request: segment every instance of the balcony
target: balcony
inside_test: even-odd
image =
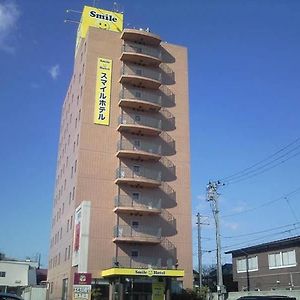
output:
[[[160,186],[161,182],[161,171],[154,170],[139,166],[134,166],[131,168],[126,167],[122,166],[123,167],[119,167],[116,171],[116,178],[115,183],[118,184],[126,184],[137,187],[156,187]]]
[[[139,65],[131,64],[123,64],[121,71],[120,83],[123,84],[127,84],[139,87],[141,87],[153,89],[157,89],[161,86],[162,75],[159,68],[155,68],[145,67]]]
[[[123,108],[128,108],[141,110],[152,111],[159,111],[161,108],[162,98],[160,94],[156,91],[147,90],[139,88],[126,88],[124,86],[120,93],[120,97],[119,106]]]
[[[159,48],[156,48],[133,43],[125,43],[122,50],[121,61],[126,62],[135,63],[137,64],[150,66],[157,67],[160,65],[161,61],[161,52]]]
[[[114,267],[127,268],[144,268],[146,269],[151,268],[155,268],[159,269],[162,268],[162,260],[161,258],[153,257],[148,257],[138,256],[134,257],[126,256],[119,256],[113,258],[113,262],[112,266]]]
[[[123,139],[122,140],[118,141],[117,150],[117,157],[120,158],[128,158],[138,160],[151,160],[158,161],[161,157],[161,145],[158,145],[148,141],[142,140],[137,139],[132,141]]]
[[[138,198],[127,195],[120,195],[115,197],[115,207],[114,212],[135,213],[157,214],[161,214],[161,199],[156,199],[148,197],[140,197]]]
[[[125,225],[114,226],[114,237],[113,242],[118,243],[140,243],[155,244],[159,244],[161,241],[161,228],[152,227],[148,226],[137,226],[137,227]]]
[[[137,43],[149,45],[154,46],[159,46],[161,42],[161,38],[159,36],[144,30],[128,29],[124,29],[121,35],[121,39],[126,40],[124,41],[129,41]]]
[[[134,134],[154,135],[158,135],[161,133],[162,129],[162,122],[161,120],[150,117],[143,115],[132,115],[126,114],[124,113],[123,115],[119,116],[118,123],[119,124],[117,130],[120,132],[126,132]]]

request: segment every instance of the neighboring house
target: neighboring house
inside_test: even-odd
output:
[[[300,236],[299,236],[289,238],[240,249],[238,249],[226,252],[226,254],[232,253],[233,269],[233,279],[238,282],[238,291],[268,290],[285,289],[300,289],[300,268],[299,264],[300,258]]]
[[[25,260],[23,261],[14,259],[6,258],[3,254],[0,257],[0,292],[11,292],[16,294],[21,295],[23,289],[28,286],[34,286],[38,284],[40,280],[45,280],[46,276],[46,270],[38,270],[38,262],[34,262],[30,260]]]

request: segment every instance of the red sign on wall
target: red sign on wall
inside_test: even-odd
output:
[[[80,221],[77,225],[76,223],[75,232],[75,236],[74,249],[77,253],[79,251],[80,243]]]
[[[75,273],[74,276],[74,284],[79,285],[91,285],[92,278],[92,274],[90,273]]]

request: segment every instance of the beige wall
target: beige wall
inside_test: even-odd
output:
[[[57,165],[57,179],[65,163],[65,172],[58,178],[55,190],[55,195],[60,195],[59,190],[63,190],[53,209],[53,218],[64,205],[64,211],[52,227],[51,239],[62,229],[63,237],[54,245],[50,249],[49,262],[61,252],[61,263],[49,269],[49,282],[53,281],[56,297],[61,295],[61,282],[64,277],[68,277],[77,269],[71,268],[71,259],[64,260],[65,248],[72,244],[73,236],[73,227],[67,231],[67,224],[74,212],[76,207],[84,200],[91,201],[91,212],[88,271],[93,273],[93,277],[100,277],[101,270],[112,266],[112,259],[116,254],[117,246],[113,242],[113,228],[117,223],[117,215],[114,211],[114,199],[118,192],[118,187],[115,183],[115,170],[121,163],[130,166],[137,163],[129,159],[120,161],[116,156],[117,143],[120,138],[120,134],[116,129],[118,124],[117,120],[121,110],[118,105],[121,86],[119,82],[121,66],[120,57],[123,43],[119,33],[90,28],[87,38],[81,45],[76,57],[74,71],[75,77],[71,82],[62,113],[62,120],[68,120],[61,124],[61,134],[58,158],[62,156]],[[176,199],[171,198],[163,192],[163,188],[143,188],[141,192],[146,196],[159,197],[162,201],[162,207],[175,217],[175,223],[170,224],[164,219],[164,215],[154,215],[132,216],[128,214],[120,214],[120,224],[130,223],[132,219],[138,218],[141,224],[162,227],[162,234],[166,237],[176,246],[179,268],[185,268],[184,287],[192,287],[192,251],[191,228],[190,173],[189,130],[189,118],[187,52],[186,48],[164,43],[160,46],[164,49],[163,59],[175,75],[175,82],[164,76],[163,82],[175,95],[175,105],[165,101],[163,103],[175,118],[175,127],[164,120],[163,127],[175,141],[176,147],[176,152],[169,151],[164,145],[162,151],[175,166],[176,174],[171,174],[166,172],[161,162],[142,162],[141,164],[155,170],[163,170],[163,180],[176,191]],[[110,126],[93,125],[93,118],[95,97],[96,65],[98,57],[111,58],[113,63],[110,117]],[[152,256],[167,257],[168,253],[161,245],[135,245],[123,244],[118,249],[118,255],[128,255],[132,249],[138,249],[142,256]],[[120,194],[129,193],[137,189],[127,186],[121,186]],[[156,143],[161,143],[161,138],[144,136],[140,138]],[[164,119],[161,113],[152,113],[151,117]],[[125,138],[136,138],[128,134],[124,134]],[[75,160],[77,160],[76,173],[74,170]],[[66,187],[63,186],[65,177],[67,181]],[[73,166],[73,177],[69,177]],[[68,157],[68,166],[66,166],[66,157]],[[68,137],[70,133],[70,141],[68,146]],[[75,129],[75,121],[77,117],[77,125]],[[75,193],[73,198],[73,188],[75,188]],[[71,201],[68,200],[71,191]],[[125,111],[135,113],[129,109]],[[142,112],[138,114],[150,115]]]

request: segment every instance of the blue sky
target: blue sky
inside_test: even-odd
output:
[[[215,250],[213,236],[214,230],[209,205],[205,199],[205,188],[208,181],[226,177],[259,161],[299,137],[300,81],[300,2],[296,0],[202,0],[173,1],[120,0],[119,5],[125,10],[125,25],[145,28],[150,27],[151,31],[159,34],[166,41],[187,46],[189,50],[189,65],[193,216],[198,212],[209,217],[210,225],[203,228],[203,250]],[[93,1],[65,0],[42,1],[34,0],[18,1],[0,0],[0,53],[1,145],[0,149],[1,165],[0,172],[1,204],[0,250],[11,256],[19,257],[32,256],[39,251],[42,255],[42,262],[46,264],[47,258],[54,179],[61,106],[72,72],[76,25],[62,22],[67,18],[66,9],[81,10],[84,4],[92,5]],[[299,193],[277,201],[256,209],[261,204],[275,199],[300,187],[299,175],[300,159],[296,157],[265,173],[245,181],[229,185],[221,189],[220,205],[221,211],[222,241],[225,250],[298,234],[300,229],[282,233],[293,227],[285,226],[300,221]],[[215,251],[209,253],[205,252],[203,257],[206,264],[215,263]],[[112,1],[102,0],[101,7],[111,9]],[[256,235],[246,234],[275,228],[279,228]],[[193,236],[196,237],[195,224],[193,219]],[[224,261],[230,261],[230,257],[224,255]]]

